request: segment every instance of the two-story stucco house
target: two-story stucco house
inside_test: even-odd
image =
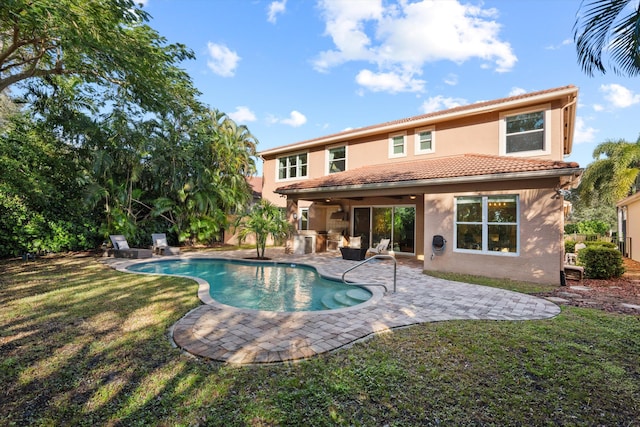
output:
[[[264,183],[262,196],[283,207],[299,231],[293,242],[305,241],[304,251],[336,250],[336,246],[348,244],[348,236],[362,236],[372,248],[383,238],[391,239],[390,251],[398,256],[411,256],[423,261],[425,270],[445,271],[546,283],[560,283],[563,266],[564,201],[561,190],[577,187],[582,171],[577,163],[562,161],[571,152],[578,91],[573,85],[478,103],[347,131],[262,151]],[[434,236],[442,236],[446,242],[444,248],[432,246]]]

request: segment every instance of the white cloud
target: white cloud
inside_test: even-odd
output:
[[[595,138],[595,134],[597,133],[597,130],[591,127],[587,126],[583,118],[579,116],[576,119],[574,134],[574,142],[577,144],[594,142]]]
[[[268,22],[275,24],[277,19],[277,15],[284,13],[286,10],[286,4],[287,0],[280,1],[274,1],[269,5],[268,10],[268,16],[267,18]]]
[[[509,97],[521,95],[527,93],[527,90],[522,88],[516,87],[512,87],[508,95]]]
[[[451,86],[454,86],[458,84],[458,76],[455,74],[451,73],[444,78],[444,83]]]
[[[369,70],[361,70],[356,77],[356,82],[360,85],[374,92],[388,92],[392,93],[403,92],[414,92],[423,90],[425,82],[422,80],[413,79],[411,73],[400,74],[393,72],[379,73],[375,73]]]
[[[594,104],[592,107],[594,111],[599,112],[603,111],[605,107],[600,104]]]
[[[441,61],[450,61],[459,64],[472,59],[482,60],[480,67],[492,68],[499,72],[505,72],[512,69],[517,60],[509,43],[499,39],[500,26],[497,22],[497,11],[454,1],[437,1],[423,0],[415,2],[401,1],[391,6],[381,0],[358,1],[346,0],[321,0],[319,5],[325,21],[325,34],[332,38],[335,48],[320,53],[314,63],[316,70],[323,71],[349,61],[366,61],[379,67],[375,74],[383,74],[393,70],[402,70],[401,74],[406,81],[420,74],[425,63]],[[419,91],[424,89],[419,85],[413,89]]]
[[[230,77],[234,76],[236,67],[241,59],[236,52],[232,51],[224,45],[210,42],[207,45],[208,53],[210,57],[207,62],[208,67],[215,73],[223,77]]]
[[[235,112],[229,113],[228,115],[234,122],[239,123],[243,123],[252,122],[256,121],[256,116],[248,107],[244,106],[237,106]]]
[[[282,119],[278,118],[274,116],[270,116],[267,120],[271,123],[276,124],[276,123],[288,125],[292,127],[297,127],[301,126],[307,122],[307,118],[301,113],[295,110],[293,110],[288,118]]]
[[[569,45],[573,43],[573,40],[571,39],[564,39],[560,44],[554,45],[550,45],[544,48],[547,50],[556,50],[560,49],[565,46]]]
[[[436,95],[438,96],[428,98],[421,106],[421,110],[425,113],[429,113],[442,110],[456,107],[468,104],[468,100],[461,98],[444,97],[441,95]]]
[[[604,93],[604,98],[617,108],[626,108],[638,103],[640,103],[640,94],[635,94],[626,87],[616,84],[603,85],[600,86],[600,91]]]

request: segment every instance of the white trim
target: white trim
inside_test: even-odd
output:
[[[345,171],[349,170],[348,169],[348,145],[345,141],[345,143],[332,145],[325,148],[325,159],[324,163],[325,175],[330,175],[331,173],[329,169],[330,159],[330,150],[343,147],[345,148]],[[333,173],[338,173],[337,171]]]
[[[389,146],[388,150],[388,154],[389,158],[399,158],[407,156],[407,141],[406,132],[398,132],[389,135],[388,142]],[[400,137],[400,135],[403,139],[403,151],[400,155],[393,152],[395,147],[394,142],[394,138]]]
[[[547,155],[551,153],[551,146],[552,140],[551,133],[552,129],[551,116],[551,104],[541,104],[534,106],[515,110],[511,110],[506,112],[501,112],[499,116],[499,153],[501,156],[524,157]],[[506,119],[509,117],[521,114],[539,112],[544,111],[544,135],[543,139],[544,149],[540,150],[523,151],[511,153],[507,153],[506,140]]]
[[[431,126],[427,127],[420,128],[415,130],[414,137],[414,154],[419,155],[430,154],[435,152],[435,126]],[[431,132],[431,148],[423,151],[420,147],[420,134],[424,132]]]
[[[520,194],[496,194],[474,195],[463,195],[454,197],[453,230],[453,244],[452,248],[453,252],[482,255],[489,255],[511,257],[515,257],[520,256],[521,243],[520,234],[521,227],[520,222],[520,203],[521,205]],[[482,216],[481,220],[482,232],[482,247],[480,250],[459,248],[457,246],[458,238],[457,240],[458,230],[457,211],[458,205],[457,200],[463,197],[477,197],[481,198],[482,208]],[[493,224],[512,225],[516,225],[516,252],[511,252],[491,251],[488,249],[489,245],[489,236],[488,227]],[[515,197],[516,201],[516,223],[497,223],[488,221],[488,199],[491,197]],[[477,222],[471,223],[481,225]]]
[[[305,207],[303,208],[298,208],[298,230],[309,230],[309,211],[310,211],[309,207]],[[302,228],[303,212],[305,212],[306,210],[306,216],[307,228]]]
[[[309,163],[310,165],[309,152],[307,151],[300,151],[298,152],[289,153],[278,157],[275,160],[275,182],[284,182],[298,180],[308,179],[309,175]],[[280,168],[280,159],[303,155],[306,154],[306,175],[301,175],[293,177],[280,178],[279,174]],[[299,166],[297,166],[298,170],[299,172]]]

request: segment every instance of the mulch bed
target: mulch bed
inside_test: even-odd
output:
[[[581,281],[567,280],[567,285],[550,292],[536,294],[543,297],[554,297],[561,298],[567,302],[558,302],[562,305],[567,305],[600,309],[606,311],[640,316],[640,263],[629,259],[624,259],[625,273],[622,277],[605,280],[585,279]]]

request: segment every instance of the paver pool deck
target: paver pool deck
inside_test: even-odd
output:
[[[377,260],[348,273],[345,279],[356,282],[376,282],[385,284],[390,291],[385,294],[383,288],[376,286],[367,288],[374,293],[370,300],[357,306],[333,310],[305,312],[269,312],[235,308],[218,303],[209,296],[207,283],[199,279],[198,295],[204,304],[190,311],[172,327],[172,337],[177,346],[194,355],[213,360],[236,364],[272,363],[300,360],[341,348],[380,332],[421,323],[462,319],[515,321],[548,319],[560,314],[560,307],[548,300],[516,292],[440,279],[423,274],[420,262],[399,259],[397,267],[397,290],[393,293],[393,261]],[[359,262],[346,260],[332,252],[306,255],[289,255],[278,249],[268,249],[266,254],[273,261],[310,265],[316,268],[321,275],[341,279],[343,272]],[[242,258],[256,255],[254,251],[198,252],[182,254],[181,258]],[[106,258],[104,262],[122,271],[137,260]],[[176,257],[153,258],[171,259]]]

